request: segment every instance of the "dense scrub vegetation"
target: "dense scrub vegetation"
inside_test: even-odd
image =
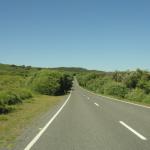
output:
[[[108,95],[123,99],[127,99],[133,101],[148,103],[150,103],[150,72],[146,71],[143,71],[139,69],[135,70],[137,71],[116,72],[106,73],[107,72],[95,73],[81,73],[77,75],[77,77],[79,84],[83,87],[87,88],[87,89],[101,94]]]
[[[71,89],[72,83],[72,74],[64,71],[54,71],[51,69],[33,68],[29,66],[25,67],[26,66],[6,65],[0,64],[0,114],[8,113],[14,109],[14,105],[20,103],[21,103],[25,100],[33,97],[36,93],[48,95],[61,95],[67,93],[67,91]]]
[[[39,72],[33,76],[30,80],[31,85],[32,89],[42,94],[51,95],[58,95],[65,94],[69,89],[70,91],[70,89],[72,85],[72,80],[73,78],[68,74],[60,72],[45,70],[43,70]]]
[[[27,99],[32,98],[35,94],[54,95],[60,95],[64,94],[68,92],[72,86],[73,75],[76,75],[78,81],[81,86],[97,93],[108,95],[123,99],[127,99],[133,101],[148,103],[150,103],[150,72],[141,70],[121,72],[110,72],[94,71],[96,70],[91,71],[81,68],[52,68],[54,69],[46,68],[37,68],[29,66],[24,66],[8,65],[0,64],[0,114],[7,113],[13,110],[15,105],[22,102]]]
[[[32,92],[26,87],[25,83],[26,79],[23,77],[16,75],[6,75],[8,74],[4,75],[5,74],[1,75],[0,76],[0,114],[3,113],[7,113],[12,110],[13,110],[13,106],[11,106],[18,103],[22,103],[22,101],[28,98],[31,98],[32,96]]]

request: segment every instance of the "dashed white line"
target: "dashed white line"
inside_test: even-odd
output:
[[[148,139],[136,131],[132,128],[122,121],[119,121],[120,123],[121,124],[133,133],[141,139],[143,140],[147,140]]]
[[[67,99],[64,103],[56,113],[49,121],[40,131],[32,140],[24,149],[25,150],[30,150],[33,146],[39,139],[42,135],[44,133],[54,120],[59,114],[65,106],[69,100],[71,96],[71,92],[69,96]]]
[[[97,94],[84,88],[80,86],[79,85],[80,88],[89,93],[95,95],[99,97],[107,98],[109,100],[114,100],[119,102],[128,104],[137,106],[150,109],[150,106],[146,106],[134,103],[126,101],[125,101],[118,99],[106,96],[99,94]]]
[[[87,97],[88,100],[91,98]]]
[[[97,103],[93,103],[98,107],[99,107],[99,104]]]

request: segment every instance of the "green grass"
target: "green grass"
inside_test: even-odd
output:
[[[52,106],[57,104],[60,100],[63,97],[59,96],[50,96],[40,95],[36,97],[25,101],[20,105],[15,105],[15,110],[12,112],[5,115],[0,115],[0,148],[11,148],[14,144],[15,140],[22,132],[32,121],[34,119],[39,116],[39,115],[48,111]]]

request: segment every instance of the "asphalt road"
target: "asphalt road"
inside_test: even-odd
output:
[[[31,144],[27,143],[26,150],[81,150],[150,150],[150,108],[146,108],[113,100],[94,95],[79,87],[75,81],[73,90],[70,96],[64,105],[58,113],[54,117],[43,131],[33,139],[31,139]]]

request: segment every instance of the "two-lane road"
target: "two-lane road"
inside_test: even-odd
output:
[[[27,144],[26,150],[80,150],[150,150],[150,109],[142,107],[111,100],[94,95],[79,87],[75,81],[74,89],[69,97],[63,106],[52,119],[42,132],[33,139],[30,144]]]

